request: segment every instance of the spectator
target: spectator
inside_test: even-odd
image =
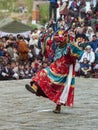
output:
[[[86,36],[87,36],[90,42],[91,42],[93,38],[92,38],[94,35],[94,31],[92,27],[88,27],[86,32]]]
[[[80,15],[82,19],[85,18],[86,14],[86,4],[85,0],[81,0],[79,4],[79,9]]]
[[[3,50],[4,48],[4,46],[1,42],[0,44],[0,57],[2,57],[4,52]]]
[[[17,43],[18,41],[18,47],[19,59],[17,60],[22,61],[20,60],[24,61],[28,61],[28,55],[29,49],[27,45],[22,36],[19,37]]]
[[[13,79],[17,79],[18,81],[19,77],[18,72],[18,67],[16,63],[16,61],[12,61],[11,64],[12,76]]]
[[[84,58],[87,58],[88,62],[88,63],[92,65],[93,62],[94,64],[95,59],[95,55],[91,48],[92,47],[88,45],[85,50],[85,51],[82,56],[80,60],[80,63],[82,63]]]
[[[98,0],[95,7],[95,10],[94,10],[97,15],[98,13]]]
[[[86,39],[86,36],[83,31],[83,28],[78,27],[78,29],[76,31],[75,41],[76,41],[81,38]]]
[[[93,50],[95,53],[95,51],[98,47],[98,40],[96,36],[97,35],[93,35],[92,37],[93,39],[92,40],[89,44]]]
[[[19,68],[18,66],[19,72],[18,71],[19,76],[19,79],[25,79],[25,74],[24,65],[20,64],[19,63]]]
[[[81,47],[82,50],[86,50],[84,49],[89,45],[89,41],[87,37],[86,39],[82,39],[80,43],[78,43],[79,47]]]
[[[70,12],[71,11],[73,16],[77,18],[79,13],[78,14],[78,9],[77,0],[76,0],[72,1],[72,2],[69,8],[70,8]]]
[[[33,31],[33,32],[30,37],[29,43],[29,47],[30,45],[34,45],[38,46],[38,40],[39,36],[38,29],[36,27]]]
[[[81,75],[84,76],[85,78],[89,78],[91,75],[91,65],[90,65],[88,60],[86,59],[88,58],[83,58],[83,62],[81,63],[80,64],[80,77]]]
[[[65,0],[60,0],[60,15],[61,19],[65,19],[66,16],[68,16],[68,10],[69,2]]]
[[[93,77],[98,78],[98,47],[95,52],[95,62],[93,68]]]
[[[48,0],[50,1],[49,12],[49,20],[53,18],[56,22],[57,14],[57,0]],[[54,13],[53,16],[54,15],[52,18],[52,12]]]
[[[14,60],[14,52],[13,43],[9,43],[11,44],[7,45],[7,51],[9,54],[12,60],[13,58]]]
[[[32,74],[30,70],[30,65],[28,64],[27,63],[24,67],[25,78],[27,79],[32,77]]]
[[[11,80],[12,78],[12,74],[11,65],[12,64],[8,63],[3,67],[2,66],[1,71],[0,78],[2,80]]]

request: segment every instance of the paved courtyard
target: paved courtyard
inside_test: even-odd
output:
[[[9,81],[0,81],[0,130],[98,130],[98,79],[89,79],[78,78],[76,79],[75,94],[75,103],[73,108],[64,107],[63,105],[61,114],[55,114],[52,112],[55,107],[55,104],[49,100],[41,97],[37,97],[25,89],[24,85],[30,81],[30,80]]]

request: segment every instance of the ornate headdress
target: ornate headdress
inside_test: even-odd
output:
[[[59,45],[64,45],[68,43],[68,32],[66,31],[59,30],[56,34],[53,39],[56,43],[59,42],[61,44]]]

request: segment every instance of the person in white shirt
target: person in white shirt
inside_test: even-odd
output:
[[[95,59],[95,54],[92,50],[91,46],[88,45],[85,50],[79,62],[83,62],[83,59],[86,58],[87,58],[87,60],[89,61],[89,65],[90,64],[94,63]]]
[[[36,27],[30,37],[29,46],[31,45],[35,45],[38,46],[38,44],[39,32],[37,28]]]

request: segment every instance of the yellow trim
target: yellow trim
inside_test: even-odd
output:
[[[69,87],[74,88],[74,86],[72,85]]]
[[[37,92],[38,88],[37,85],[34,84],[30,87],[36,92]]]
[[[80,56],[77,54],[71,53],[71,56],[78,57]]]

